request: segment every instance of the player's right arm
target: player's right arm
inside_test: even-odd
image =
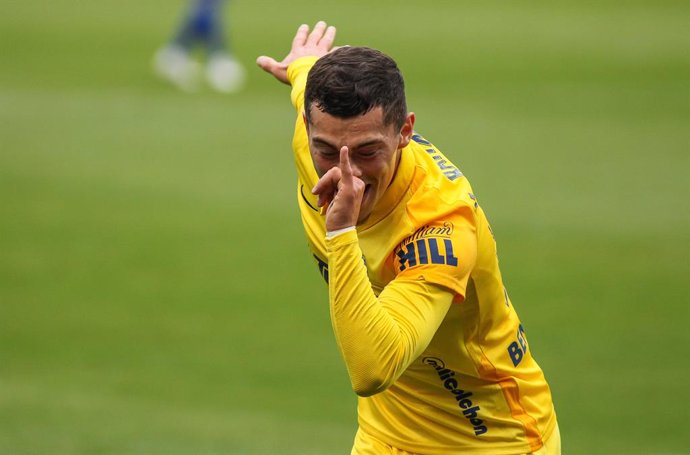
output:
[[[307,195],[310,188],[318,180],[310,158],[307,137],[303,113],[304,93],[309,70],[318,59],[332,50],[336,32],[335,26],[328,26],[325,22],[321,21],[316,24],[310,33],[308,25],[301,25],[294,36],[289,54],[280,62],[271,57],[261,56],[257,58],[257,64],[265,71],[272,75],[279,81],[292,86],[291,98],[298,115],[296,120],[293,141],[293,146],[300,185],[305,185]]]

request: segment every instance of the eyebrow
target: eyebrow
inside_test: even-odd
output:
[[[356,150],[362,148],[373,145],[379,145],[384,143],[384,141],[380,139],[370,139],[349,148],[352,150]],[[333,149],[338,150],[341,148],[322,138],[316,137],[312,138],[312,140],[315,144],[320,145],[324,145]]]

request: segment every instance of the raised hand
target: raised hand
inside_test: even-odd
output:
[[[308,25],[304,24],[299,27],[293,39],[291,49],[288,55],[280,62],[271,57],[265,56],[259,56],[256,61],[257,65],[283,83],[289,84],[287,77],[287,69],[289,64],[300,57],[311,56],[320,57],[327,54],[332,49],[336,33],[335,27],[329,26],[323,21],[319,21],[310,33]]]

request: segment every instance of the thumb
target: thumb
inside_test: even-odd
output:
[[[272,72],[272,68],[278,65],[278,62],[274,59],[270,57],[266,56],[259,56],[256,60],[257,65],[263,69],[263,70],[268,72]]]

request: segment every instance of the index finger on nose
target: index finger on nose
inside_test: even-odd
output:
[[[349,150],[347,146],[343,146],[340,150],[340,162],[339,166],[341,170],[343,180],[345,180],[349,184],[352,180],[352,176],[353,176],[349,158]]]

